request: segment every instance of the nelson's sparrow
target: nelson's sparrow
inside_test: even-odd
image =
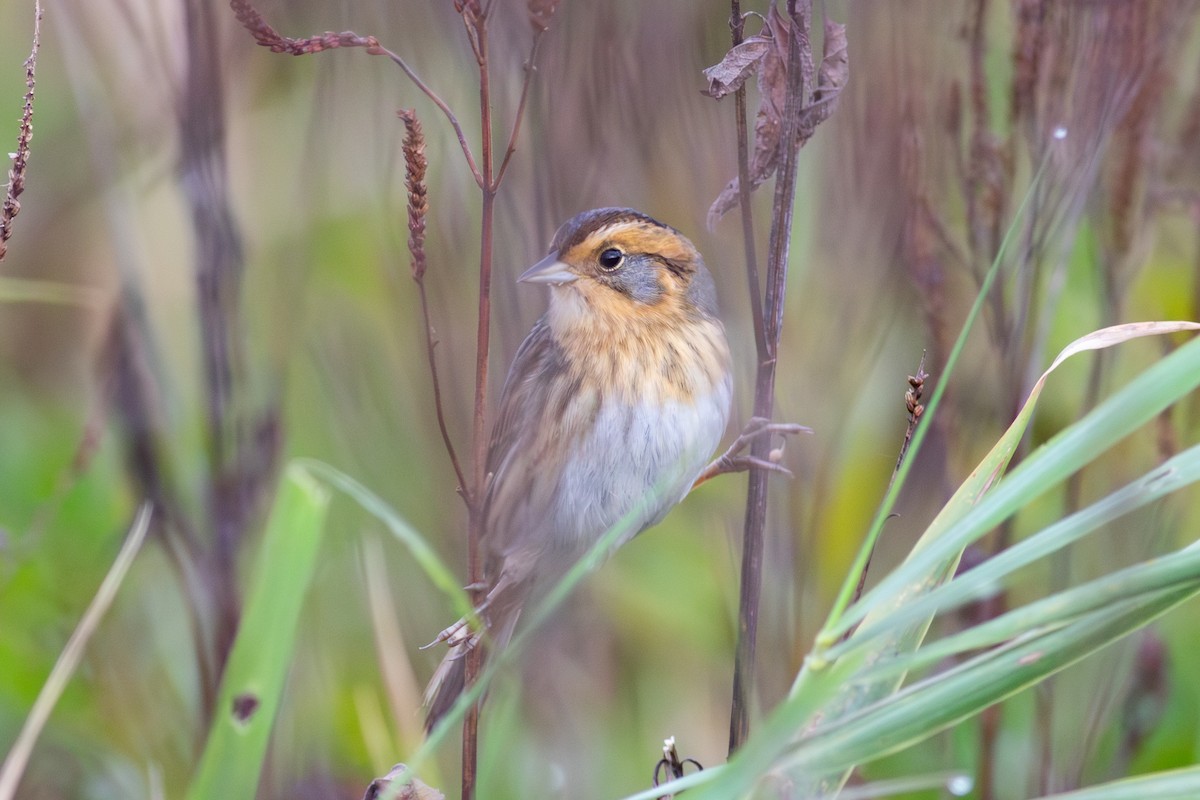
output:
[[[580,213],[557,230],[547,256],[519,277],[522,282],[549,285],[549,308],[520,346],[506,380],[488,452],[483,549],[486,598],[478,610],[488,647],[506,646],[526,602],[554,584],[605,533],[624,519],[630,532],[616,546],[656,523],[687,494],[717,446],[727,425],[731,400],[731,354],[717,313],[714,282],[694,244],[674,229],[631,209],[605,208]],[[425,693],[429,728],[447,712],[464,687],[465,654],[481,637],[462,620],[437,637],[451,646]]]

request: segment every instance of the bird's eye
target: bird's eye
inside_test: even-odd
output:
[[[602,268],[607,271],[615,270],[621,263],[623,259],[623,254],[619,249],[611,248],[603,251],[599,257],[599,262]]]

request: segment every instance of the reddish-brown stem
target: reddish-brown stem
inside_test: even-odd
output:
[[[478,606],[484,599],[479,545],[485,525],[484,495],[486,482],[487,430],[486,419],[489,353],[490,347],[490,305],[494,212],[496,185],[493,169],[492,126],[486,14],[482,13],[475,18],[473,44],[477,51],[480,81],[479,91],[482,165],[482,194],[476,372],[472,441],[473,451],[473,475],[468,532],[468,569],[473,605]],[[462,738],[462,800],[474,800],[477,773],[477,748],[480,705],[476,702],[465,716]],[[466,686],[474,685],[482,664],[482,648],[474,648],[468,653],[465,670]]]
[[[456,135],[463,153],[474,179],[481,189],[485,187],[484,178],[477,165],[462,128],[455,114],[440,96],[435,93],[399,55],[388,49],[380,46],[378,51],[387,56],[400,67],[417,88],[423,92],[445,115]]]
[[[391,59],[408,77],[445,115],[456,135],[476,183],[483,189],[482,177],[458,119],[442,98],[434,92],[398,54],[381,45],[374,36],[360,36],[351,31],[336,33],[327,33],[303,39],[284,37],[272,28],[248,0],[230,0],[230,5],[239,21],[254,37],[260,45],[268,48],[273,52],[303,55],[344,47],[362,47],[371,55],[384,55]]]
[[[500,183],[503,179],[515,150],[533,75],[536,69],[536,58],[538,49],[544,29],[535,31],[529,57],[525,65],[525,73],[520,96],[506,150],[496,174],[492,187],[493,191],[497,190]]]
[[[430,370],[437,422],[442,439],[464,498],[470,502],[469,493],[469,486],[452,442],[445,418],[435,354],[436,343],[423,279],[417,279],[416,283],[426,333],[427,355]]]
[[[741,215],[743,244],[749,297],[758,361],[767,360],[767,352],[760,280],[756,252],[751,195],[751,186],[747,121],[746,92],[744,83],[735,91],[735,123],[737,138],[739,189],[739,204]],[[730,21],[732,45],[736,47],[744,41],[744,18],[742,14],[740,0],[731,0],[731,16]]]
[[[788,10],[794,33],[789,37],[787,98],[783,120],[783,155],[776,177],[767,269],[767,290],[763,321],[767,357],[759,360],[756,379],[754,415],[768,419],[772,417],[776,368],[776,353],[781,332],[784,294],[792,219],[797,158],[800,144],[799,126],[805,88],[803,79],[798,25],[806,34],[810,15],[807,8],[803,16],[797,12],[797,0],[788,0]],[[766,516],[768,471],[750,470],[744,528],[737,646],[731,708],[729,747],[731,753],[744,742],[749,732],[749,708],[753,687],[763,555],[763,536]],[[751,447],[751,458],[768,459],[770,437],[759,437]]]

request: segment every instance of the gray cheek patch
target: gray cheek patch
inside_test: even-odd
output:
[[[609,284],[616,290],[641,304],[652,305],[658,302],[663,296],[663,289],[659,282],[657,264],[651,259],[643,255],[628,255],[624,266],[608,278]]]

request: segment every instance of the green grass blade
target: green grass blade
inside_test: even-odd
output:
[[[144,504],[139,509],[123,545],[97,592],[55,663],[19,733],[0,768],[0,799],[9,800],[14,796],[34,746],[52,711],[79,665],[85,648],[116,595],[145,539],[152,511],[150,504]]]
[[[223,676],[217,707],[201,761],[188,792],[188,800],[254,798],[293,651],[298,619],[314,568],[329,500],[328,490],[303,467],[294,462],[288,465],[273,505],[246,600],[245,609]]]
[[[851,638],[830,649],[826,657],[833,659],[894,631],[899,627],[915,623],[932,615],[994,594],[1008,575],[1070,545],[1120,517],[1200,480],[1200,444],[1173,457],[1130,484],[1087,507],[1015,544],[977,567],[889,614],[883,622],[859,628]]]
[[[404,544],[433,584],[450,599],[455,610],[461,617],[473,614],[470,598],[453,571],[443,562],[418,531],[406,521],[384,500],[353,478],[325,462],[307,458],[297,461],[311,473],[334,486],[355,500],[364,509],[383,523],[396,538]]]
[[[772,712],[720,774],[690,792],[696,800],[738,797],[750,789],[763,774],[780,768],[781,760],[813,719],[822,718],[829,724],[840,718],[862,719],[863,708],[876,708],[897,690],[898,676],[881,681],[863,681],[863,671],[869,666],[916,649],[927,630],[929,614],[907,626],[891,627],[893,634],[835,660],[826,659],[826,651],[856,625],[889,627],[889,616],[949,580],[961,550],[1200,385],[1200,339],[1193,340],[1157,362],[1082,419],[1034,452],[1002,482],[1000,478],[1026,429],[1047,376],[1065,358],[1078,352],[1106,347],[1137,337],[1200,327],[1195,322],[1127,324],[1089,334],[1065,349],[1041,378],[1013,424],[932,523],[909,558],[820,635],[787,700]],[[1130,627],[1117,629],[1099,644],[1087,647],[1081,620],[1053,632],[1064,654],[1051,670],[1051,660],[1034,659],[1038,673],[997,670],[1006,690],[986,702],[993,703],[1029,684],[1013,683],[1013,676],[1022,675],[1035,682],[1159,614],[1159,609],[1144,610],[1104,623],[1111,626],[1124,619]],[[912,735],[931,724],[913,711],[908,720]],[[886,725],[872,725],[871,738],[880,736]],[[1165,605],[1163,610],[1188,596],[1183,591]],[[967,716],[974,712],[959,705],[950,706]],[[1070,655],[1068,643],[1074,642],[1079,655]],[[903,714],[888,723],[898,725],[905,719]],[[859,744],[865,749],[871,744],[869,736]],[[911,741],[903,735],[892,742]]]
[[[1119,780],[1087,788],[1045,796],[1040,800],[1148,800],[1194,800],[1200,796],[1200,765]]]
[[[1068,624],[1084,615],[1129,600],[1134,600],[1164,591],[1200,586],[1200,547],[1193,545],[1181,551],[1132,566],[1012,610],[993,619],[921,648],[916,653],[881,662],[862,673],[865,680],[878,676],[902,674],[906,671],[934,664],[950,656],[996,645],[1021,636],[1034,635]]]
[[[1111,339],[1112,329],[1104,329],[1078,341],[1060,355],[1039,381],[1015,421],[985,459],[975,469],[923,535],[907,560],[846,611],[839,622],[820,636],[828,647],[855,625],[873,614],[877,619],[890,612],[901,598],[909,598],[917,587],[931,588],[956,562],[962,550],[1036,498],[1045,493],[1185,395],[1200,386],[1200,338],[1192,340],[1158,362],[1032,454],[1002,481],[998,480],[1025,431],[1047,375],[1067,357],[1102,341],[1105,347],[1127,339]],[[1135,335],[1199,328],[1195,323],[1167,323],[1153,331],[1142,324],[1115,328],[1136,330]]]
[[[1195,585],[1186,588],[1163,591],[1149,597],[1130,600],[1097,610],[1058,630],[979,655],[957,667],[914,684],[831,724],[817,727],[793,749],[787,760],[789,769],[808,776],[831,774],[891,754],[924,740],[1029,687],[1076,662],[1200,593],[1200,588]]]

